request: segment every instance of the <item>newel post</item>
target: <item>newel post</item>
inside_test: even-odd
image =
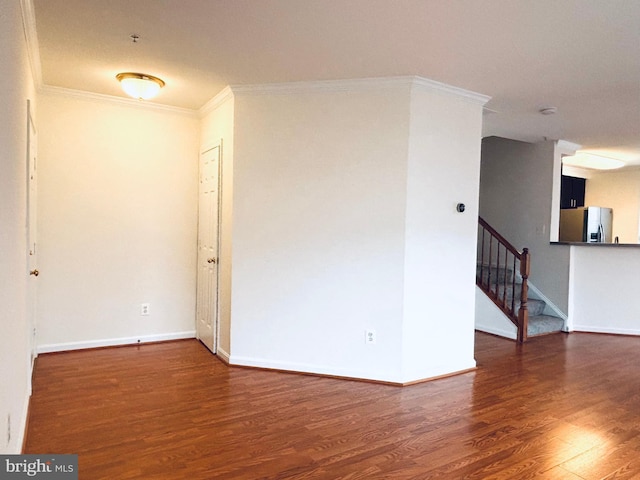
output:
[[[520,273],[522,278],[521,297],[521,305],[518,312],[518,321],[519,325],[518,330],[518,340],[521,344],[527,340],[528,320],[528,277],[530,273],[530,256],[528,248],[523,248],[523,249],[520,259]]]

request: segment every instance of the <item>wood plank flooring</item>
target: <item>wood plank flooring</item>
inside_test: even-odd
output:
[[[640,479],[640,338],[576,333],[534,338],[524,345],[477,332],[476,347],[477,371],[408,387],[402,387],[225,366],[196,340],[39,356],[37,360],[25,453],[78,453],[80,479],[251,479],[518,479],[539,478],[557,480]]]

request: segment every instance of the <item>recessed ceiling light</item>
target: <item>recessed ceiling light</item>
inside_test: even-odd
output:
[[[147,100],[156,96],[165,84],[165,82],[159,78],[151,75],[131,72],[124,72],[116,75],[116,79],[120,81],[122,89],[131,97],[141,100]]]
[[[544,107],[540,109],[539,108],[539,113],[541,113],[543,115],[551,115],[557,113],[557,107]]]
[[[582,168],[602,170],[607,170],[620,168],[624,166],[626,163],[620,160],[584,152],[579,152],[572,156],[567,156],[563,157],[562,162],[565,165]]]

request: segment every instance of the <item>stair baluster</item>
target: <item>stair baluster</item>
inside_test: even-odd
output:
[[[530,271],[530,257],[528,248],[523,248],[522,254],[520,260],[520,273],[522,277],[521,298],[521,305],[518,314],[518,341],[521,343],[525,342],[527,338],[528,320],[528,278]]]

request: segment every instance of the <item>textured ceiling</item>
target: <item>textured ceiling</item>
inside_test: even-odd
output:
[[[138,71],[162,77],[167,85],[154,102],[193,109],[199,108],[227,85],[417,75],[493,97],[487,107],[496,112],[485,114],[484,135],[495,135],[527,141],[562,139],[640,162],[640,1],[632,0],[134,0],[34,0],[43,84],[123,97],[114,77],[119,71]],[[546,106],[558,107],[557,115],[543,116],[537,111]],[[140,41],[134,45],[129,36],[138,33]]]

